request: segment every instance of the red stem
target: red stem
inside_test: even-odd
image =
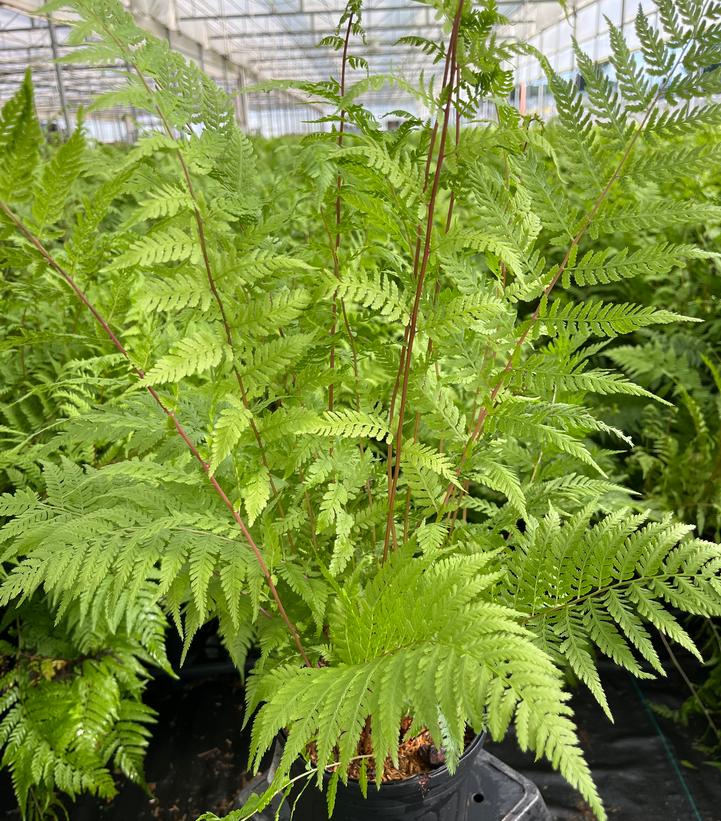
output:
[[[339,172],[336,181],[336,191],[335,212],[336,228],[335,243],[333,255],[334,271],[336,278],[340,276],[338,252],[341,240],[340,228],[341,218],[341,196],[342,178]],[[343,97],[345,93],[345,85],[347,56],[353,21],[353,11],[349,15],[342,56],[340,88],[340,96]],[[335,339],[338,309],[337,302],[337,288],[333,295],[332,310],[332,320],[330,332],[331,341],[330,360],[330,369],[332,373],[335,369]],[[337,146],[342,147],[343,139],[345,120],[345,110],[341,110]],[[334,407],[334,381],[328,386],[328,408],[331,412]],[[353,346],[352,336],[349,327],[346,328]],[[347,318],[344,311],[344,320],[347,326]]]
[[[629,142],[613,173],[584,218],[580,227],[573,238],[557,271],[543,291],[542,295],[523,332],[517,340],[509,357],[490,394],[489,399],[481,408],[473,430],[467,441],[455,472],[459,477],[475,443],[483,433],[486,421],[508,374],[512,371],[515,358],[539,319],[542,306],[561,278],[568,265],[573,252],[583,238],[614,184],[618,181],[634,147],[643,131],[660,96],[662,85]],[[449,483],[438,517],[443,515],[443,509],[454,496],[457,488],[454,484]],[[680,64],[683,52],[677,60],[675,68]]]
[[[312,666],[302,644],[298,630],[287,614],[261,552],[241,517],[216,479],[210,472],[210,466],[203,458],[173,411],[166,406],[155,389],[150,384],[143,385],[159,407],[173,423],[175,429],[205,473],[213,489],[231,513],[253,553],[289,632],[306,666]],[[100,312],[95,307],[70,274],[66,272],[35,236],[26,227],[5,203],[0,201],[0,208],[16,227],[20,234],[35,247],[49,266],[59,274],[89,311],[117,349],[130,364],[132,369],[141,380],[145,377],[144,371],[133,364],[129,354]]]
[[[227,343],[235,355],[234,339],[223,301],[217,288],[210,261],[203,221],[189,170],[179,146],[175,152],[183,174],[189,194],[193,202],[193,209],[205,271],[210,289],[219,311]],[[257,444],[263,464],[268,472],[270,486],[273,497],[278,497],[278,491],[272,476],[265,448],[255,420],[251,414],[249,424]],[[241,399],[246,410],[251,410],[244,383],[234,358],[232,368],[240,391]],[[175,139],[172,129],[160,104],[156,102],[156,110],[166,133],[171,139]],[[154,96],[153,91],[137,65],[131,61],[130,63],[138,76],[150,98]],[[281,516],[285,515],[282,503],[278,498],[278,506]],[[292,549],[295,549],[292,537],[289,532],[289,539]]]
[[[411,491],[410,486],[406,493],[404,519],[404,541],[408,540],[411,497]],[[458,148],[460,140],[460,106],[459,93],[457,93],[455,111],[455,147]],[[455,191],[451,191],[444,232],[448,234],[452,223],[455,201]],[[416,411],[414,423],[413,443],[417,443],[420,421],[420,412]],[[437,277],[433,297],[433,305],[435,308],[440,290],[440,277]],[[426,353],[426,357],[429,361],[433,350],[433,339],[429,336]],[[456,74],[456,82],[459,82],[458,67],[457,62],[451,69],[451,78]],[[440,377],[438,363],[436,363],[436,374]]]
[[[445,89],[447,96],[440,135],[439,150],[428,207],[421,265],[417,278],[415,297],[409,324],[403,368],[401,395],[395,447],[395,461],[392,480],[389,492],[388,509],[384,547],[384,560],[387,556],[391,533],[393,527],[395,500],[400,469],[402,450],[403,426],[406,408],[411,362],[420,305],[430,254],[433,223],[436,202],[444,160],[450,113],[453,102],[453,84],[454,78],[452,70]],[[445,76],[448,76],[450,67],[454,64],[458,37],[462,13],[465,0],[459,0],[450,38],[446,62]]]

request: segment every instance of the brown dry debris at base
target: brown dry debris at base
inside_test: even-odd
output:
[[[429,732],[425,729],[418,735],[411,737],[405,737],[412,724],[412,719],[406,717],[401,723],[399,735],[398,768],[394,765],[390,757],[385,760],[382,782],[391,782],[404,780],[419,774],[431,772],[446,763],[443,750],[437,749]],[[359,740],[358,751],[359,756],[369,755],[373,754],[371,730],[367,723]],[[348,774],[351,779],[359,780],[363,760],[354,760],[349,767]],[[372,759],[365,759],[367,763],[367,776],[369,781],[375,780],[375,770]],[[315,745],[310,745],[309,752],[311,760],[316,764],[317,756]],[[466,744],[471,740],[467,737]]]

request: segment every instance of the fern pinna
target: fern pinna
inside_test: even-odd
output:
[[[720,108],[690,103],[719,90],[717,5],[661,0],[659,33],[641,11],[635,23],[646,67],[642,73],[620,32],[612,30],[614,84],[578,51],[586,92],[555,74],[540,54],[559,115],[549,129],[505,104],[513,80],[508,65],[525,46],[498,41],[496,6],[437,0],[428,4],[447,19],[447,43],[417,43],[436,57],[442,83],[422,81],[414,93],[431,114],[426,121],[407,114],[398,130],[387,132],[360,100],[385,77],[345,83],[355,38],[362,36],[362,8],[352,1],[328,44],[339,52],[340,80],[299,84],[304,94],[327,107],[333,131],[258,152],[234,124],[232,101],[195,67],[135,25],[115,0],[52,2],[48,9],[73,8],[77,56],[123,68],[128,84],[96,105],[126,104],[147,112],[156,125],[113,165],[106,181],[92,180],[81,160],[74,179],[58,160],[43,161],[29,78],[2,113],[0,199],[7,267],[64,283],[108,342],[109,370],[79,370],[85,400],[27,448],[19,441],[10,452],[28,464],[26,484],[4,500],[2,604],[15,608],[44,595],[55,609],[120,625],[144,602],[164,608],[188,644],[204,622],[217,618],[221,637],[241,669],[251,643],[262,649],[248,684],[255,765],[280,729],[289,733],[272,789],[234,817],[247,817],[287,785],[290,765],[314,743],[318,778],[333,763],[328,805],[370,727],[376,780],[397,753],[400,722],[409,715],[445,748],[451,769],[462,752],[466,725],[500,738],[513,723],[520,745],[548,758],[603,818],[604,811],[579,747],[562,675],[567,664],[607,708],[593,655],[600,651],[638,676],[659,668],[650,627],[692,648],[672,609],[708,615],[720,612],[719,549],[671,521],[647,521],[614,474],[613,449],[629,444],[624,432],[601,418],[591,396],[624,395],[655,401],[650,391],[597,361],[609,339],[655,324],[688,320],[672,310],[590,297],[596,286],[649,274],[668,278],[707,253],[692,244],[649,243],[628,226],[716,217],[714,207],[661,184],[705,164],[720,150],[712,132]],[[62,204],[81,182],[97,188],[61,223]],[[612,253],[600,241],[622,225],[631,233],[628,244]],[[494,124],[474,120],[479,101],[491,99],[498,110]],[[87,153],[81,125],[73,141]]]

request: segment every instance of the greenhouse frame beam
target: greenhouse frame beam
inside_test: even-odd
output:
[[[210,57],[213,62],[219,61],[224,77],[228,78],[229,68],[232,72],[238,93],[242,93],[242,89],[248,78],[257,83],[265,81],[269,78],[259,75],[258,71],[245,62],[235,59],[229,54],[224,54],[212,47],[207,47],[202,40],[179,29],[175,31],[171,29],[154,15],[149,15],[136,8],[134,1],[130,0],[130,9],[136,19],[142,27],[154,34],[167,40],[170,47],[187,54],[193,56],[192,46],[188,45],[193,43],[202,69],[206,71],[206,57]],[[302,94],[291,89],[281,90],[281,96],[292,101],[306,101]],[[240,117],[243,108],[239,106],[236,110]],[[137,18],[142,18],[147,24],[143,25]],[[247,121],[241,124],[247,125]]]
[[[66,92],[65,86],[60,64],[58,63],[59,53],[55,27],[50,15],[47,19],[47,27],[49,35],[55,73],[60,104],[65,126],[65,131],[66,135],[70,135],[71,131],[71,122],[68,111]]]
[[[414,56],[414,55],[427,61],[432,62],[432,57],[418,50],[409,46],[405,48],[385,48],[363,52],[358,52],[352,56],[367,58],[370,57],[388,57],[394,55],[404,59]],[[285,54],[278,56],[267,56],[261,61],[266,64],[271,65],[279,63],[284,63],[296,61],[308,65],[308,57],[298,54]],[[335,53],[328,54],[324,53],[313,59],[312,63],[329,63],[340,67],[341,63],[340,56]]]
[[[318,45],[293,45],[284,50],[288,53],[277,56],[264,53],[262,46],[237,47],[233,49],[234,52],[241,51],[249,55],[251,60],[261,61],[270,64],[280,61],[282,62],[294,59],[308,63],[309,59],[307,55],[298,52],[317,51],[317,56],[312,58],[313,61],[329,61],[341,66],[341,56],[334,52],[328,52]],[[431,56],[410,45],[396,46],[387,40],[378,44],[355,50],[352,56],[366,58],[378,55],[386,55],[395,54],[403,58],[414,55],[420,55],[432,61]]]
[[[150,33],[162,38],[174,49],[199,61],[203,69],[210,66],[226,78],[232,77],[238,92],[242,86],[240,78],[245,72],[253,82],[262,82],[268,79],[251,66],[217,50],[213,46],[208,47],[201,39],[181,30],[174,30],[153,14],[149,14],[137,7],[136,3],[130,0],[129,9],[140,26]],[[45,25],[34,27],[33,31],[50,36],[47,16],[39,13],[44,0],[0,0],[0,7],[27,17],[44,21]],[[282,96],[290,100],[306,102],[304,96],[291,89],[281,91]],[[29,44],[25,49],[53,47],[49,44]],[[63,20],[52,20],[57,27],[64,25]],[[5,29],[3,33],[12,34],[13,29]],[[65,44],[57,43],[56,48],[63,48]]]
[[[400,47],[396,46],[396,41],[392,40],[386,40],[374,43],[370,43],[364,46],[359,45],[353,56],[367,57],[379,53],[378,49],[392,50],[396,53],[418,53],[418,49],[411,46]],[[318,45],[296,45],[294,44],[287,47],[296,52],[323,52],[323,47]],[[245,50],[240,46],[231,50],[234,53]],[[258,45],[256,49],[262,49],[263,45]],[[273,57],[269,57],[269,61],[272,61]]]
[[[217,22],[221,20],[266,19],[270,18],[308,16],[312,17],[321,16],[340,16],[346,11],[346,7],[341,7],[322,9],[303,9],[301,2],[301,8],[293,10],[244,13],[240,12],[226,13],[221,16],[208,14],[188,15],[179,17],[179,22]],[[415,6],[403,5],[396,5],[384,7],[369,7],[363,9],[363,13],[410,12],[416,13],[430,8],[419,3]],[[501,0],[505,3],[518,2],[518,0]],[[549,2],[556,0],[545,0]]]
[[[288,30],[264,31],[234,31],[223,34],[210,35],[210,40],[220,40],[246,38],[272,38],[289,36],[294,37],[311,37],[318,36],[323,37],[337,34],[337,29],[330,29]],[[370,36],[379,31],[397,31],[407,28],[410,35],[414,30],[429,29],[441,32],[441,25],[437,23],[420,23],[413,22],[402,25],[370,25],[366,34]]]
[[[211,35],[209,39],[214,40],[262,39],[260,40],[275,39],[281,40],[285,37],[327,37],[336,33],[336,29],[328,29],[324,30],[314,30],[303,31],[299,30],[235,32],[219,35]],[[412,36],[420,30],[427,30],[441,33],[440,25],[436,24],[414,24],[406,26],[394,25],[370,27],[367,34],[370,39],[376,32],[399,31],[403,29],[405,33],[400,36]],[[352,45],[353,49],[362,48],[373,48],[372,38],[368,43],[359,43]],[[528,19],[514,19],[512,25],[520,23],[534,22]],[[293,43],[292,48],[297,48]]]
[[[0,33],[5,34],[35,33],[44,31],[46,27],[30,26],[25,26],[23,27],[4,27],[0,28]],[[71,27],[68,24],[59,22],[55,22],[55,29],[66,29]],[[4,7],[5,3],[0,3],[0,7]]]
[[[179,16],[179,22],[213,22],[252,19],[271,19],[283,17],[315,16],[335,16],[339,17],[346,11],[345,7],[322,9],[303,9],[302,4],[300,9],[292,10],[247,13],[237,12],[223,14],[222,16],[205,14]],[[419,3],[415,6],[401,5],[382,7],[371,7],[363,9],[363,14],[396,12],[417,13],[430,8]],[[554,4],[558,0],[498,0],[498,7],[549,4]]]

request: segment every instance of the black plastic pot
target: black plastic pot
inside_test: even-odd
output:
[[[379,791],[369,783],[367,800],[363,798],[358,783],[339,784],[333,819],[337,821],[466,821],[550,821],[550,815],[536,786],[483,749],[483,736],[478,736],[469,746],[460,761],[455,774],[451,776],[446,767],[402,781],[384,784]],[[285,821],[291,817],[291,810],[297,798],[293,821],[327,821],[326,797],[310,783],[302,792],[303,781],[299,781],[295,792],[280,806],[279,799],[263,813],[258,814],[258,821],[271,821],[277,817]],[[262,792],[271,780],[282,748],[279,741],[270,768],[249,784],[237,798],[239,807],[253,791]],[[300,761],[294,774],[302,774],[304,765]]]
[[[367,798],[363,797],[359,785],[355,782],[349,781],[348,785],[338,784],[334,816],[345,821],[367,821],[373,819],[392,821],[411,819],[418,821],[464,821],[484,817],[472,812],[485,802],[485,794],[477,792],[477,785],[473,777],[474,763],[483,747],[484,737],[480,734],[471,743],[460,760],[455,774],[451,775],[445,766],[401,781],[385,783],[379,790],[373,782],[368,785]],[[297,821],[320,821],[327,816],[325,795],[310,787],[303,792],[297,805],[296,814]]]

